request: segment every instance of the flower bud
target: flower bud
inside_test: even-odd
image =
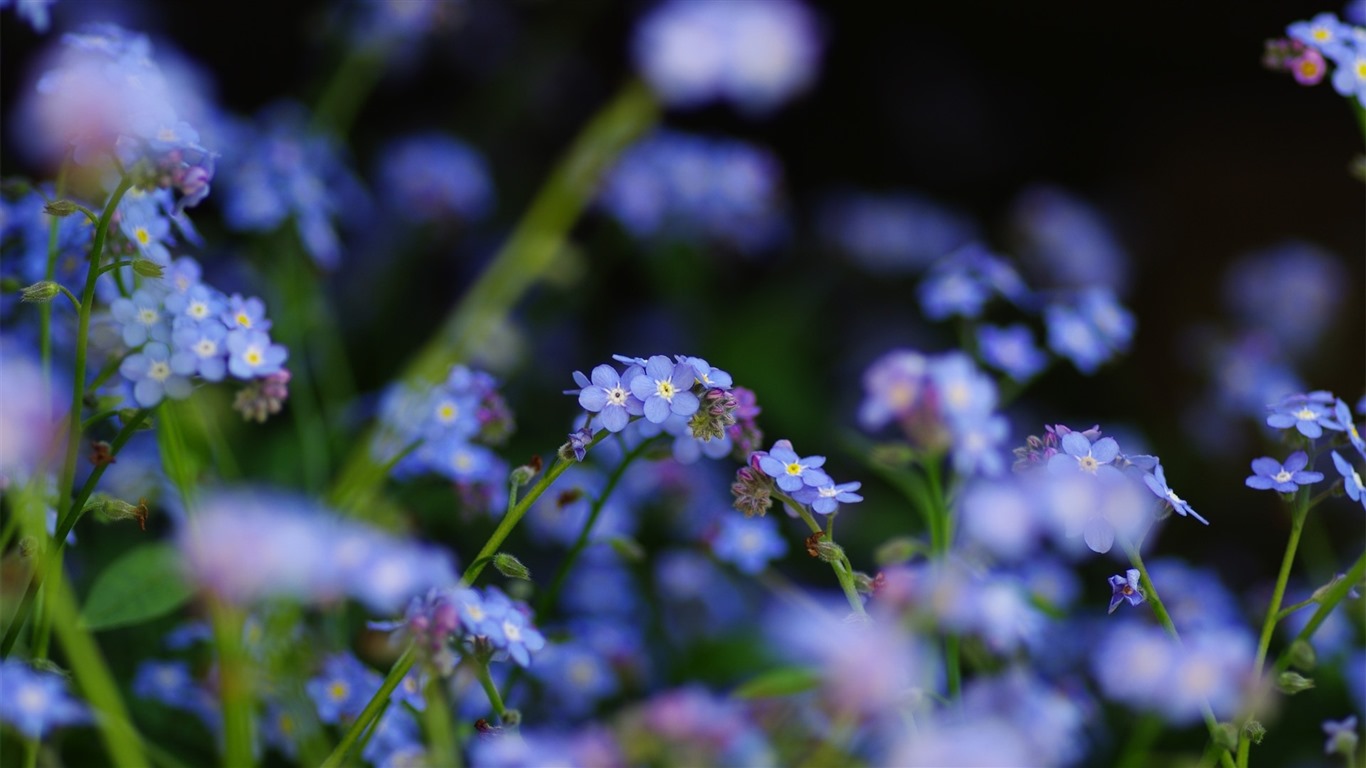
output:
[[[1315,648],[1308,642],[1298,638],[1291,645],[1288,652],[1291,665],[1298,669],[1309,671],[1314,669],[1317,661]]]
[[[530,580],[530,570],[515,557],[502,551],[494,555],[492,562],[495,568],[505,577],[524,580]]]
[[[877,589],[877,583],[875,579],[862,572],[856,572],[853,574],[855,586],[858,592],[868,594],[872,594]]]
[[[1246,722],[1243,731],[1249,740],[1254,744],[1260,744],[1265,736],[1266,732],[1266,728],[1257,720],[1253,719]]]
[[[59,285],[52,281],[41,281],[21,289],[21,301],[27,303],[47,303],[57,296],[60,291]]]
[[[93,513],[103,522],[113,522],[125,520],[136,520],[140,528],[145,531],[145,525],[148,514],[146,499],[141,499],[136,506],[123,500],[101,494],[97,494],[86,503],[83,512]]]
[[[612,549],[627,562],[643,562],[646,556],[644,549],[635,539],[624,536],[614,536],[607,540]]]
[[[46,214],[57,217],[66,217],[76,212],[79,208],[71,200],[61,199],[49,202],[45,204],[43,210]]]
[[[843,549],[837,544],[831,541],[822,540],[815,544],[816,557],[825,562],[836,562],[843,558]]]
[[[522,720],[522,717],[520,711],[516,709],[506,709],[502,717],[502,720],[506,727],[515,727],[519,725]]]
[[[528,485],[531,481],[540,471],[542,466],[542,462],[539,456],[533,456],[531,461],[526,464],[514,468],[510,474],[510,482],[515,486],[520,487]]]
[[[134,271],[137,275],[148,278],[162,278],[164,275],[164,268],[160,265],[148,259],[139,257],[134,259],[132,265]]]
[[[1304,677],[1296,672],[1288,671],[1280,674],[1277,680],[1277,686],[1282,692],[1292,695],[1315,687],[1312,679]]]

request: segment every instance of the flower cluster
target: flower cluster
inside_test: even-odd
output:
[[[664,433],[674,437],[673,453],[682,463],[691,463],[701,457],[718,458],[733,454],[737,444],[752,444],[761,439],[753,419],[760,412],[750,391],[734,386],[731,375],[698,357],[656,355],[646,359],[618,355],[613,358],[627,367],[622,372],[607,363],[595,367],[589,377],[576,370],[572,376],[580,388],[564,392],[576,396],[590,419],[580,431],[570,435],[570,445],[579,461],[591,436],[601,430],[619,434],[631,424],[642,438]]]
[[[545,647],[545,638],[532,623],[531,610],[524,602],[511,599],[496,587],[487,587],[483,591],[461,587],[431,589],[424,597],[412,599],[402,622],[391,626],[400,627],[428,652],[439,670],[448,675],[453,671],[457,653],[462,657],[474,654],[486,660],[510,660],[522,667],[529,667],[533,654]]]
[[[179,116],[177,107],[186,99],[175,90],[153,59],[151,46],[146,37],[126,31],[112,24],[97,24],[63,36],[63,46],[57,65],[41,77],[30,113],[37,130],[27,133],[43,145],[34,149],[49,156],[69,156],[80,166],[106,167],[116,162],[139,186],[169,189],[176,193],[176,209],[195,205],[207,196],[214,173],[216,155],[200,145],[199,132]]]
[[[637,142],[622,155],[605,180],[598,203],[632,235],[641,239],[718,241],[749,255],[771,247],[782,237],[785,227],[781,194],[781,167],[776,158],[765,150],[742,141],[710,138],[662,130]]]
[[[765,514],[778,491],[822,516],[835,513],[841,503],[856,503],[863,500],[856,492],[862,485],[858,482],[838,484],[821,469],[826,461],[824,456],[800,457],[789,440],[780,439],[767,451],[756,451],[749,456],[746,466],[739,469],[732,487],[735,508],[745,513],[746,517]]]
[[[148,279],[127,297],[114,298],[108,311],[126,349],[136,350],[124,357],[118,371],[132,388],[134,402],[143,407],[153,407],[166,397],[182,400],[192,392],[192,377],[215,383],[229,377],[246,381],[281,375],[288,351],[269,337],[270,323],[260,298],[227,295],[201,280],[199,263],[184,256],[173,263],[163,279]]]
[[[1322,447],[1350,444],[1361,459],[1366,460],[1366,445],[1347,403],[1330,392],[1319,390],[1306,393],[1291,393],[1267,408],[1266,424],[1309,446],[1310,451],[1295,450],[1282,462],[1270,456],[1263,456],[1251,461],[1252,474],[1246,478],[1245,484],[1250,488],[1288,494],[1297,492],[1300,488],[1322,482],[1325,475],[1311,468],[1312,456],[1317,456]],[[1351,461],[1336,450],[1331,450],[1332,461],[1341,479],[1343,492],[1352,500],[1366,505],[1361,476]]]
[[[375,612],[392,612],[402,607],[415,595],[432,588],[455,584],[454,561],[448,552],[432,546],[391,536],[366,524],[346,520],[306,499],[278,493],[240,490],[217,492],[200,499],[195,515],[181,524],[176,541],[190,579],[197,585],[232,603],[248,605],[276,597],[315,605],[353,597]]]
[[[380,150],[378,178],[386,205],[405,219],[416,222],[432,222],[452,218],[467,222],[479,219],[488,214],[494,204],[494,192],[490,173],[484,160],[475,150],[460,140],[441,133],[424,133],[393,140]]]
[[[1335,14],[1326,12],[1314,16],[1311,20],[1291,23],[1287,28],[1288,38],[1267,41],[1263,64],[1272,70],[1289,71],[1300,85],[1314,85],[1322,81],[1329,72],[1328,62],[1332,63],[1331,82],[1335,91],[1344,97],[1355,98],[1361,106],[1366,106],[1366,45],[1362,45],[1366,37],[1362,28],[1342,21]]]
[[[637,68],[666,104],[688,108],[723,99],[748,113],[766,113],[808,87],[815,79],[822,47],[821,33],[812,12],[795,0],[753,0],[739,4],[720,4],[703,0],[671,0],[654,9],[637,27],[633,49]]]
[[[399,383],[387,392],[380,407],[383,428],[374,448],[376,455],[384,460],[398,459],[393,470],[399,478],[434,473],[451,480],[469,509],[496,511],[506,487],[509,467],[489,447],[502,444],[514,429],[513,416],[498,390],[498,381],[491,374],[455,364],[444,381],[434,387],[420,387]]]

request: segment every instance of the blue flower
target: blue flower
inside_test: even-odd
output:
[[[57,674],[35,670],[20,661],[12,659],[0,662],[0,688],[5,692],[0,698],[0,721],[9,724],[30,740],[41,740],[52,728],[85,723],[92,719],[85,705],[70,696],[66,688],[65,680]]]
[[[582,388],[578,392],[579,405],[589,412],[599,414],[599,421],[603,427],[614,433],[623,430],[632,416],[639,416],[645,413],[643,400],[628,389],[629,383],[642,373],[642,368],[635,366],[627,367],[625,379],[611,366],[604,364],[595,367],[591,373],[591,379],[582,380],[582,373],[575,371],[575,378]],[[658,422],[663,418],[651,420]]]
[[[1350,499],[1361,503],[1366,508],[1366,495],[1363,491],[1363,482],[1361,476],[1349,462],[1341,457],[1337,451],[1332,451],[1332,457],[1336,468],[1343,478],[1343,489]]]
[[[590,714],[601,701],[616,694],[619,688],[616,675],[611,666],[611,660],[579,639],[577,633],[574,639],[546,647],[538,656],[532,674],[544,687],[544,691],[553,703],[553,711],[572,718],[578,718]]]
[[[1365,460],[1366,458],[1366,443],[1363,439],[1355,423],[1349,407],[1345,401],[1340,398],[1335,402],[1335,414],[1337,422],[1342,425],[1351,443]]]
[[[1146,486],[1156,495],[1182,516],[1191,516],[1208,526],[1208,521],[1195,512],[1187,502],[1176,494],[1167,484],[1162,466],[1160,464],[1155,465],[1151,474],[1147,473],[1143,474],[1143,480]]]
[[[1093,475],[1119,473],[1112,463],[1119,455],[1119,446],[1113,438],[1105,437],[1097,439],[1094,443],[1082,433],[1074,431],[1063,436],[1061,440],[1062,452],[1054,455],[1049,459],[1048,466],[1050,472],[1061,473],[1076,471],[1085,472]]]
[[[696,379],[705,389],[730,389],[733,385],[733,378],[728,372],[713,367],[703,358],[675,355],[677,362],[689,365],[693,368]]]
[[[162,299],[160,295],[146,289],[139,289],[128,298],[118,298],[110,304],[111,314],[121,325],[123,342],[130,347],[139,347],[150,339],[163,342],[168,341],[170,337],[170,324],[163,315]]]
[[[404,707],[391,705],[384,710],[361,752],[361,758],[376,766],[397,766],[418,764],[425,758],[419,725],[409,710]]]
[[[1038,373],[1047,365],[1048,356],[1035,345],[1033,334],[1028,327],[1020,323],[1006,327],[983,325],[979,327],[977,338],[983,362],[1005,373],[1017,382],[1027,381]]]
[[[134,399],[140,406],[148,408],[155,406],[165,397],[184,399],[192,393],[192,385],[187,377],[173,369],[169,347],[161,342],[147,342],[140,352],[128,355],[120,365],[119,371],[124,378],[134,385]]]
[[[270,320],[266,319],[264,303],[258,298],[254,297],[243,298],[240,294],[233,294],[229,299],[221,317],[226,326],[231,330],[245,330],[268,331],[271,326]]]
[[[1352,48],[1353,35],[1351,26],[1341,22],[1336,15],[1330,12],[1321,12],[1308,21],[1298,21],[1288,25],[1287,34],[1290,38],[1324,53]]]
[[[728,515],[721,519],[720,528],[711,544],[712,552],[719,560],[733,564],[744,574],[756,575],[765,569],[772,560],[782,557],[787,551],[787,543],[781,536],[773,519],[765,517],[748,517]]]
[[[382,681],[379,675],[348,652],[329,656],[324,659],[321,673],[307,681],[305,688],[316,707],[319,720],[328,724],[343,724],[355,719],[380,687]]]
[[[655,424],[663,423],[671,413],[681,416],[690,416],[699,408],[699,399],[690,391],[695,375],[692,366],[673,362],[663,355],[649,357],[644,369],[631,378],[628,385],[631,393],[643,403],[643,412],[646,419]]]
[[[544,636],[529,622],[528,617],[515,606],[503,613],[500,623],[500,631],[494,641],[494,646],[506,652],[517,665],[527,668],[530,664],[531,654],[541,650],[545,645]]]
[[[1118,353],[1126,352],[1134,331],[1134,320],[1131,314],[1121,306],[1110,291],[1098,287],[1085,291],[1075,299],[1075,304],[1051,303],[1044,308],[1044,318],[1048,334],[1048,346],[1057,354],[1068,359],[1084,374],[1091,374],[1102,364]]]
[[[839,247],[867,270],[879,273],[902,274],[917,271],[930,261],[965,245],[977,236],[977,228],[969,216],[912,193],[884,196],[861,194],[841,194],[826,203],[821,213],[819,226],[824,239]]]
[[[227,372],[228,350],[226,345],[227,329],[220,323],[215,321],[203,323],[185,323],[176,328],[172,334],[174,350],[170,360],[172,369],[177,373],[187,376],[197,374],[208,381],[214,382],[222,380]]]
[[[1301,435],[1313,439],[1321,437],[1325,428],[1336,431],[1343,431],[1343,426],[1334,419],[1333,409],[1336,399],[1329,393],[1320,391],[1307,394],[1297,393],[1285,396],[1273,407],[1273,412],[1266,420],[1267,425],[1279,429],[1286,429],[1293,426]]]
[[[1283,464],[1270,457],[1261,457],[1253,460],[1251,464],[1254,474],[1245,479],[1245,484],[1250,488],[1262,490],[1273,489],[1280,493],[1293,493],[1301,486],[1322,481],[1324,476],[1317,471],[1303,471],[1308,463],[1308,455],[1303,451],[1296,451],[1289,456]]]
[[[1346,717],[1342,721],[1325,720],[1322,724],[1322,728],[1327,738],[1325,745],[1325,754],[1340,754],[1346,756],[1350,765],[1353,760],[1352,756],[1356,751],[1358,740],[1356,715]]]
[[[287,358],[288,352],[283,346],[273,343],[264,331],[233,330],[227,335],[226,344],[229,355],[228,367],[233,376],[244,379],[266,376],[278,372]]]
[[[820,514],[829,514],[835,512],[841,503],[856,503],[862,501],[863,497],[855,492],[861,487],[861,482],[855,482],[836,484],[832,482],[813,487],[808,485],[795,493],[794,498],[810,505],[813,511]]]
[[[865,429],[876,430],[893,421],[901,421],[909,417],[924,398],[928,383],[928,361],[922,354],[908,350],[895,350],[882,356],[868,368],[863,377],[865,396],[859,410],[859,421]]]
[[[1125,575],[1113,575],[1108,579],[1112,589],[1112,595],[1109,606],[1108,612],[1113,613],[1120,603],[1126,600],[1134,607],[1146,599],[1140,584],[1140,574],[1138,570],[1130,568],[1126,571]]]
[[[1021,240],[1019,254],[1023,263],[1039,268],[1050,286],[1077,289],[1099,285],[1120,292],[1126,283],[1128,256],[1101,213],[1083,200],[1061,188],[1039,184],[1022,192],[1012,204],[1011,221]]]
[[[760,458],[760,468],[765,474],[775,478],[779,488],[790,493],[800,490],[804,487],[817,487],[833,483],[828,475],[819,469],[825,462],[825,456],[799,457],[793,449],[790,440],[783,439],[777,441],[769,452]]]
[[[442,133],[425,133],[406,137],[388,143],[379,153],[379,177],[385,203],[402,217],[412,221],[436,221],[451,217],[472,221],[484,217],[493,205],[493,189],[488,168],[483,158],[467,144]]]

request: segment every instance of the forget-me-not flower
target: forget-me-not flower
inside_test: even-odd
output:
[[[799,457],[793,449],[790,440],[783,439],[776,441],[772,449],[759,460],[760,469],[766,474],[776,479],[777,486],[786,492],[794,492],[808,486],[813,487],[824,486],[833,482],[826,473],[819,469],[825,464],[825,456]]]
[[[1131,568],[1123,575],[1111,575],[1108,580],[1112,590],[1112,595],[1109,606],[1108,613],[1113,613],[1121,602],[1127,600],[1133,607],[1145,601],[1146,597],[1140,585],[1140,571]]]
[[[655,424],[663,423],[671,413],[681,416],[689,416],[698,410],[700,402],[691,390],[695,375],[692,365],[670,361],[667,356],[657,355],[648,359],[643,371],[638,371],[628,384],[631,393],[643,403],[643,412],[646,419]]]
[[[1270,457],[1261,457],[1253,460],[1251,464],[1254,474],[1246,478],[1245,483],[1250,488],[1262,490],[1273,489],[1280,493],[1293,493],[1301,486],[1312,484],[1323,480],[1324,476],[1320,472],[1304,470],[1308,463],[1308,455],[1303,451],[1296,451],[1289,456],[1283,464]]]

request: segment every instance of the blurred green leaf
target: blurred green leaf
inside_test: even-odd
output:
[[[804,692],[815,688],[820,680],[818,672],[808,667],[783,667],[772,670],[752,679],[735,690],[733,696],[739,699],[748,699],[782,697]]]
[[[81,613],[82,624],[89,632],[136,624],[167,614],[186,602],[192,593],[181,572],[178,554],[170,544],[159,543],[141,546],[129,551],[106,567],[94,584]]]

